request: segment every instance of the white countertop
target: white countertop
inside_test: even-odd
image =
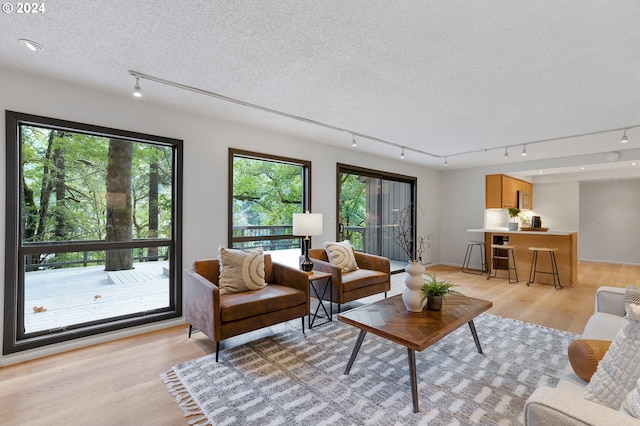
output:
[[[499,233],[510,234],[524,234],[547,235],[558,235],[567,236],[576,233],[575,231],[557,231],[553,230],[543,231],[521,231],[519,230],[515,231],[511,231],[505,227],[503,228],[487,228],[467,229],[467,232]]]

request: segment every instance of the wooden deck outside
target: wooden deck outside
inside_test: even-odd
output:
[[[84,267],[30,272],[26,274],[25,291],[25,331],[29,333],[46,330],[59,329],[71,325],[166,307],[169,303],[169,279],[166,273],[168,265],[166,261],[137,263],[130,271],[106,272],[103,266]]]

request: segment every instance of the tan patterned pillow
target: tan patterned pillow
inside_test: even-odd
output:
[[[260,289],[265,286],[264,256],[262,248],[254,250],[237,250],[220,247],[221,270],[219,284],[221,294],[235,293]]]
[[[630,309],[630,304],[636,304],[640,305],[640,289],[630,285],[625,286],[625,312],[628,313]]]
[[[354,271],[358,269],[353,249],[348,240],[341,242],[325,242],[324,247],[330,262],[340,268],[342,273]]]

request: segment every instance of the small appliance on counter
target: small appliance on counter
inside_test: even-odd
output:
[[[532,216],[531,227],[534,228],[542,228],[542,225],[540,216]]]

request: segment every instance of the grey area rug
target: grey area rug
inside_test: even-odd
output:
[[[418,424],[441,425],[475,424],[484,425],[510,425],[523,423],[522,411],[527,397],[540,385],[555,385],[567,361],[567,346],[578,335],[483,313],[474,320],[484,354],[477,352],[469,327],[462,327],[432,346],[416,354],[418,377],[420,413],[413,413],[406,348],[368,333],[349,375],[343,374],[359,330],[336,320],[308,331],[292,330],[220,352],[220,363],[215,363],[215,354],[179,364],[161,376],[191,424],[233,425],[238,424],[283,425],[299,424],[318,425],[401,425]]]

